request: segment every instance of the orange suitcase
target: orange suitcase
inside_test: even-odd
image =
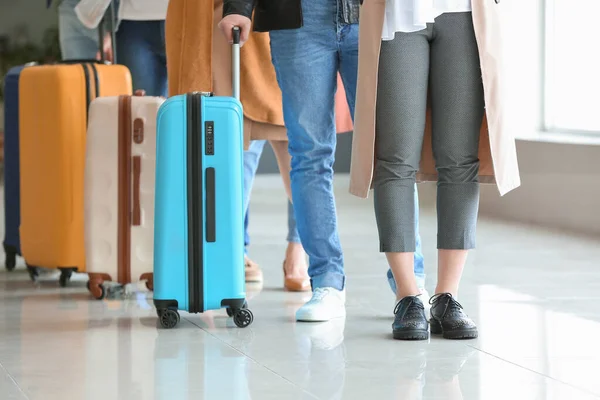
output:
[[[132,95],[131,75],[126,67],[118,65],[107,65],[93,62],[75,63],[68,64],[36,66],[25,69],[20,78],[20,150],[21,218],[20,233],[22,240],[22,254],[27,264],[30,276],[35,281],[39,272],[38,267],[61,269],[60,285],[65,287],[73,271],[85,272],[84,225],[84,175],[87,119],[89,105],[94,98],[101,96]]]

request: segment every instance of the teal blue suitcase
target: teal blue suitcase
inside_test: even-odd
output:
[[[247,308],[245,296],[243,221],[243,112],[239,97],[239,46],[234,45],[234,82],[234,97],[215,97],[209,94],[196,92],[169,98],[160,108],[157,117],[154,254],[154,301],[162,328],[174,328],[179,321],[179,309],[195,314],[225,307],[237,326],[246,327],[253,322],[253,314]]]

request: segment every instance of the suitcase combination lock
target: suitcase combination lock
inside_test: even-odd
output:
[[[214,155],[214,122],[212,121],[206,121],[205,124],[205,154],[208,155]]]

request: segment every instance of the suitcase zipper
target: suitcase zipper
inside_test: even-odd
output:
[[[100,96],[99,77],[96,67],[92,64],[83,63],[81,66],[83,69],[85,81],[86,99],[86,112],[85,110],[86,127],[88,123],[89,107],[93,99]],[[94,87],[95,95],[92,99],[91,81],[90,76],[90,71],[87,66],[91,69],[94,81]]]
[[[195,313],[204,311],[203,272],[204,268],[203,261],[203,198],[202,187],[203,168],[202,157],[202,124],[201,101],[202,95],[198,93],[189,93],[187,97],[187,119],[188,123],[187,132],[188,136],[187,141],[188,149],[187,153],[188,177],[188,196],[187,200],[188,208],[188,258],[189,312]]]
[[[131,96],[119,96],[118,143],[118,262],[117,271],[118,275],[117,279],[119,283],[124,285],[131,282],[131,235],[132,215],[131,198],[132,176],[132,161],[131,157],[132,153],[131,104]]]
[[[94,78],[95,90],[95,98],[100,97],[100,93],[99,76],[97,69],[95,64],[89,63],[91,64],[89,64],[92,70]]]
[[[86,98],[86,105],[85,114],[86,128],[88,124],[88,116],[89,108],[91,101],[91,93],[90,82],[89,71],[86,64],[81,64],[82,69],[83,68],[85,84]]]

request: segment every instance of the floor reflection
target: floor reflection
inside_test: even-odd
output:
[[[263,187],[259,178],[252,208],[252,253],[264,269],[265,283],[247,286],[247,296],[256,320],[250,328],[238,329],[222,310],[196,315],[184,314],[176,330],[159,330],[150,292],[142,291],[124,292],[124,296],[99,301],[92,299],[85,289],[85,275],[77,276],[68,288],[58,288],[56,273],[47,273],[33,286],[22,264],[12,274],[0,269],[0,399],[19,400],[205,400],[285,400],[289,399],[410,400],[585,400],[600,399],[600,380],[596,379],[600,353],[596,345],[600,331],[600,246],[598,241],[482,219],[479,230],[479,249],[470,256],[461,289],[460,302],[479,325],[480,339],[454,342],[436,338],[423,342],[404,342],[391,340],[393,297],[385,280],[385,257],[377,253],[377,235],[371,206],[348,197],[346,187],[338,188],[341,239],[344,244],[347,275],[347,318],[317,324],[299,324],[294,321],[295,312],[311,295],[306,293],[290,293],[282,290],[281,256],[285,249],[286,203],[280,201],[280,178]],[[435,223],[433,209],[422,208],[421,227],[429,286],[435,281]]]

